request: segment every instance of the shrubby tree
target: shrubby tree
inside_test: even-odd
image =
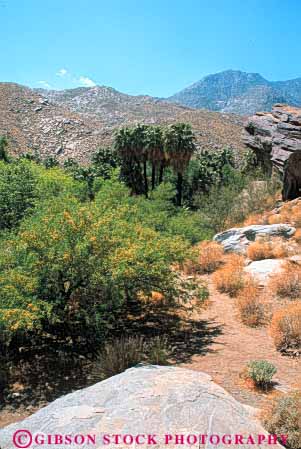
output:
[[[251,171],[247,174],[242,171],[235,169],[229,165],[225,165],[223,169],[222,180],[217,184],[212,186],[209,192],[195,195],[194,200],[194,206],[198,209],[203,223],[207,222],[207,224],[215,233],[242,222],[251,213],[258,213],[263,211],[269,204],[279,187],[277,180],[266,178],[259,170]],[[256,187],[256,180],[262,180],[264,182],[261,188]]]
[[[235,164],[234,159],[234,153],[232,149],[226,148],[221,150],[213,151],[204,150],[199,153],[195,154],[195,156],[190,162],[185,174],[183,183],[184,185],[184,198],[185,202],[192,206],[194,196],[203,193],[208,193],[214,185],[222,185],[227,183],[227,171],[226,167],[234,168]]]
[[[113,171],[119,167],[120,163],[119,158],[113,148],[108,147],[104,148],[99,148],[92,156],[91,162],[93,167],[95,171],[95,175],[104,179],[109,179]]]
[[[36,187],[37,183],[37,180],[29,164],[25,162],[7,164],[3,162],[0,162],[0,230],[9,229],[16,227],[25,215],[27,211],[34,206],[37,195]]]
[[[188,254],[189,244],[181,237],[158,231],[150,216],[151,212],[141,204],[141,199],[130,197],[127,189],[117,180],[107,180],[96,195],[95,201],[83,203],[74,197],[66,194],[46,200],[37,205],[34,213],[23,221],[17,235],[1,243],[0,270],[0,294],[1,298],[0,327],[14,339],[21,335],[26,339],[38,338],[42,339],[51,336],[62,344],[71,339],[74,349],[92,348],[95,343],[101,340],[108,330],[114,314],[120,305],[142,293],[148,295],[154,290],[161,292],[167,299],[177,295],[176,273],[170,267],[175,263],[181,263]],[[166,217],[161,217],[161,221],[168,222]]]
[[[43,160],[43,164],[47,169],[57,167],[59,166],[59,162],[57,158],[54,156],[48,156]]]
[[[9,230],[16,228],[22,219],[33,210],[36,204],[47,199],[55,197],[63,193],[73,195],[79,199],[84,200],[87,196],[86,188],[83,184],[75,180],[67,173],[58,168],[46,169],[41,165],[37,164],[26,159],[19,159],[13,160],[8,164],[0,161],[0,230],[8,229]]]

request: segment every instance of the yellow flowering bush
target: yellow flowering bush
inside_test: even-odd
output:
[[[126,188],[117,181],[107,181],[100,190],[94,202],[81,202],[77,196],[64,193],[53,198],[45,199],[37,205],[35,211],[21,223],[18,232],[0,243],[0,295],[1,299],[0,322],[1,328],[12,334],[22,333],[31,338],[45,334],[55,336],[60,339],[70,337],[73,342],[81,340],[81,344],[91,344],[104,336],[107,331],[107,323],[114,321],[114,315],[127,300],[135,298],[140,294],[150,296],[152,291],[160,292],[167,300],[177,296],[176,272],[171,268],[174,264],[183,262],[187,257],[190,244],[180,236],[170,236],[166,227],[168,220],[168,213],[161,211],[156,219],[152,214],[155,209],[147,205],[148,200],[130,197]]]

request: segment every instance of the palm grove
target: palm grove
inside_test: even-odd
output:
[[[132,189],[134,193],[139,194],[144,193],[147,198],[149,192],[148,173],[148,163],[151,168],[151,189],[154,190],[156,186],[162,183],[165,167],[171,167],[177,175],[177,203],[180,207],[182,201],[183,173],[186,169],[195,150],[195,138],[190,125],[184,123],[180,123],[166,127],[158,126],[139,125],[133,128],[126,127],[122,129],[117,133],[115,141],[115,147],[122,161],[121,174]]]

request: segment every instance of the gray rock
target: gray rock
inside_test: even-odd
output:
[[[278,236],[282,237],[287,238],[291,237],[296,231],[294,227],[287,224],[272,224],[270,225],[251,225],[246,227],[238,228],[232,228],[226,231],[219,233],[214,236],[214,240],[222,244],[226,252],[232,252],[244,254],[249,244],[253,241],[259,236]]]
[[[283,175],[283,190],[282,195],[284,200],[291,200],[301,196],[301,109],[281,104],[275,104],[271,113],[258,113],[249,118],[245,128],[244,141],[248,147],[254,150],[258,159],[265,168],[271,173],[273,167]]]
[[[46,98],[40,98],[39,101],[40,104],[44,105],[48,105],[48,99]]]
[[[260,445],[262,449],[268,448],[268,435],[254,418],[255,410],[238,402],[222,388],[213,382],[208,374],[174,367],[143,366],[130,369],[119,375],[112,377],[93,386],[62,397],[23,421],[9,426],[0,431],[0,445],[2,449],[11,449],[13,434],[19,429],[29,430],[35,439],[35,434],[69,434],[74,439],[75,435],[96,435],[97,445],[85,443],[79,447],[103,447],[104,435],[127,434],[135,435],[142,434],[156,435],[155,440],[157,444],[140,444],[141,448],[177,447],[188,448],[187,436],[204,434],[221,436],[239,434],[243,435],[243,443],[246,443],[246,438],[251,435],[256,439],[256,444],[241,444],[241,448],[256,448],[258,435],[263,435],[267,440]],[[79,444],[47,444],[48,449],[78,448]],[[184,435],[186,444],[180,446],[175,444],[175,435]],[[213,444],[209,442],[204,447],[230,448],[229,444]],[[112,448],[137,447],[133,445],[114,445],[110,436],[111,444],[107,447]],[[168,445],[164,444],[166,434],[173,436]],[[199,442],[192,447],[199,448]],[[39,447],[33,442],[32,448]]]
[[[255,261],[251,262],[248,266],[244,268],[245,272],[250,274],[258,281],[260,285],[265,285],[268,281],[271,276],[281,271],[284,260],[282,259],[265,259],[263,260]]]
[[[62,146],[59,147],[55,149],[55,153],[56,155],[60,155],[63,151],[64,150]]]
[[[288,260],[292,263],[300,266],[301,264],[301,255],[299,254],[295,254],[297,255],[294,255],[288,258]]]

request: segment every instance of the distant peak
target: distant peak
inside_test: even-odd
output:
[[[301,79],[292,80],[277,82],[271,82],[264,78],[260,73],[244,72],[240,70],[229,69],[220,72],[208,75],[204,77],[190,86],[185,88],[168,99],[185,106],[216,111],[236,113],[243,115],[247,115],[252,114],[259,110],[265,110],[270,111],[274,103],[283,102],[293,105],[301,106]]]
[[[235,78],[240,77],[240,78],[259,79],[266,81],[262,76],[262,75],[256,72],[246,72],[239,70],[238,70],[229,69],[224,71],[218,72],[214,74],[210,74],[204,77],[203,79],[211,78],[214,77],[218,78],[227,77]]]

